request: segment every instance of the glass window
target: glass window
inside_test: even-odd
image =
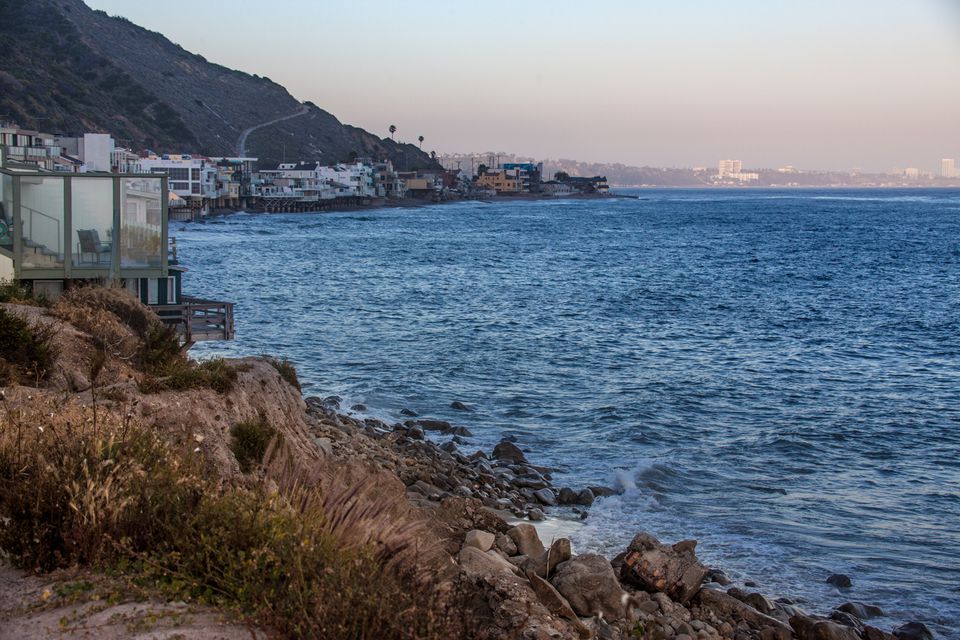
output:
[[[13,245],[13,178],[5,174],[0,174],[0,246],[12,251]]]
[[[113,225],[113,179],[78,176],[72,177],[72,191],[71,202],[72,206],[73,250],[73,265],[82,268],[108,268],[111,262],[111,255],[114,232]]]
[[[191,170],[191,179],[194,181],[199,181],[200,179],[200,170],[195,168]]]
[[[160,268],[163,248],[161,219],[162,215],[161,188],[161,180],[153,178],[121,178],[121,209],[120,258],[121,268]]]
[[[64,229],[64,188],[65,180],[61,177],[28,176],[24,175],[20,177],[20,210],[23,238],[23,268],[62,268],[64,259],[63,237]]]

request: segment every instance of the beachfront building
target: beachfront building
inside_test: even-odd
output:
[[[556,197],[563,197],[577,194],[579,191],[571,184],[555,180],[554,180],[541,183],[541,191],[542,193]]]
[[[145,173],[163,174],[169,177],[169,189],[189,203],[196,206],[202,206],[207,201],[216,199],[218,195],[217,184],[217,166],[206,157],[187,154],[179,154],[169,155],[165,154],[160,156],[152,155],[140,159],[140,166]]]
[[[523,182],[518,169],[484,169],[477,177],[474,184],[479,188],[492,189],[498,194],[515,194],[523,192]]]
[[[360,160],[358,160],[350,164],[340,164],[332,166],[318,166],[318,175],[338,187],[338,195],[342,197],[371,198],[377,197],[375,173],[373,166]],[[348,187],[344,191],[343,187]]]
[[[168,179],[165,175],[97,172],[71,174],[43,169],[35,165],[8,160],[5,147],[0,147],[0,279],[15,280],[26,284],[36,292],[54,300],[67,288],[76,284],[109,282],[120,283],[156,310],[163,319],[178,328],[186,342],[205,339],[230,339],[233,334],[232,304],[199,300],[181,295],[182,270],[168,254]]]
[[[374,174],[374,180],[377,196],[392,199],[402,199],[406,194],[406,187],[404,181],[399,176],[390,160],[386,160],[382,162],[372,163]]]
[[[6,147],[6,158],[10,161],[33,165],[41,169],[74,172],[79,163],[76,158],[63,157],[64,152],[55,141],[55,136],[37,131],[23,129],[13,124],[5,124],[0,127],[0,146]]]
[[[527,162],[523,163],[503,163],[502,168],[508,171],[516,171],[521,183],[521,189],[523,192],[536,193],[540,193],[540,187],[543,171],[543,163],[538,163]]]

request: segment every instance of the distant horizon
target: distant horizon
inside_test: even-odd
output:
[[[389,124],[397,125],[397,139],[414,143],[423,134],[425,149],[450,154],[466,148],[510,148],[516,154],[643,167],[712,167],[719,159],[734,158],[751,167],[795,166],[806,170],[881,173],[911,166],[935,174],[940,158],[960,158],[960,83],[955,82],[960,61],[960,6],[948,0],[920,0],[913,2],[850,0],[839,7],[822,0],[797,5],[746,0],[721,5],[698,0],[680,6],[608,0],[586,9],[568,2],[513,4],[456,5],[430,0],[400,9],[369,0],[336,7],[297,0],[276,1],[265,15],[252,0],[238,0],[230,12],[181,0],[170,0],[161,13],[150,3],[121,0],[86,0],[88,5],[131,20],[218,64],[268,77],[286,87],[300,101],[312,101],[341,120],[387,138]]]

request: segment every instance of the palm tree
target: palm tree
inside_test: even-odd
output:
[[[420,135],[418,138],[420,148],[422,151],[422,144],[424,140],[424,136]]]
[[[391,124],[389,127],[389,131],[391,135],[391,140],[395,139],[394,138],[394,135],[397,129],[395,125]]]

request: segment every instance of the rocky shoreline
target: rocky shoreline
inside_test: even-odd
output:
[[[695,556],[696,541],[687,540],[668,545],[640,531],[621,554],[609,560],[597,554],[574,555],[568,538],[556,538],[544,544],[532,522],[544,521],[551,508],[566,504],[585,519],[593,502],[617,493],[615,489],[599,486],[576,488],[554,486],[551,469],[531,463],[512,437],[503,440],[490,452],[466,453],[470,429],[446,421],[423,418],[406,409],[403,423],[389,424],[376,418],[348,415],[340,397],[306,397],[308,421],[316,446],[327,455],[351,455],[395,473],[405,487],[409,501],[425,512],[455,512],[460,518],[437,518],[454,526],[446,532],[446,548],[464,574],[481,584],[490,598],[495,638],[649,638],[653,640],[711,640],[716,638],[778,640],[930,640],[935,636],[922,622],[912,622],[888,632],[868,624],[870,619],[884,616],[879,606],[853,601],[843,603],[828,616],[811,615],[789,598],[772,599],[762,594],[734,587],[721,569],[704,566]],[[850,586],[849,576],[833,575],[826,580],[842,589]],[[450,437],[439,445],[428,436]]]

